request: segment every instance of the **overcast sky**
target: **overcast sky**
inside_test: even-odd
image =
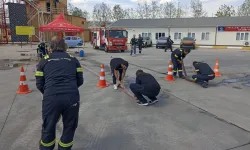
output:
[[[123,8],[127,8],[136,7],[138,1],[139,2],[144,0],[101,0],[103,1],[97,0],[68,0],[73,4],[77,7],[78,7],[89,12],[92,12],[93,8],[94,5],[98,3],[103,2],[107,3],[108,5],[112,7],[113,6],[116,4],[120,4]],[[211,16],[215,14],[220,5],[224,4],[236,6],[237,7],[242,4],[244,0],[201,0],[203,3],[204,9],[208,12],[208,16]],[[181,4],[187,6],[189,5],[191,0],[178,0]],[[159,0],[161,3],[164,2],[172,1],[177,2],[177,0]],[[146,0],[149,2],[152,0]]]

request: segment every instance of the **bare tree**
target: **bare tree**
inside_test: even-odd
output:
[[[112,11],[113,15],[112,13],[113,19],[115,21],[117,21],[124,18],[124,10],[122,9],[120,5],[115,5],[113,8],[113,13]]]
[[[203,5],[201,1],[199,0],[191,0],[191,7],[193,15],[193,17],[197,18],[202,17],[203,17],[207,16],[207,12],[203,9]]]
[[[87,11],[83,11],[83,10],[79,8],[74,6],[73,4],[69,3],[68,11],[72,16],[76,16],[83,17],[89,19],[89,13]]]
[[[161,5],[161,9],[162,13],[161,11],[163,17],[166,18],[174,18],[176,15],[176,11],[177,11],[176,7],[173,2],[167,2]]]
[[[156,19],[154,18],[159,18],[160,14],[160,7],[158,5],[156,0],[153,0],[151,4],[151,9],[150,18]]]
[[[111,21],[112,17],[112,12],[109,6],[103,2],[102,3],[94,5],[93,14],[92,12],[93,17],[93,21],[97,24],[96,25],[100,26],[100,25],[109,23]]]
[[[178,2],[176,10],[175,18],[180,18],[184,16],[185,12],[182,5],[181,6],[180,2]]]
[[[138,18],[137,14],[137,10],[136,10],[132,8],[127,8],[129,9],[125,9],[124,12],[124,19],[134,19]]]
[[[220,6],[218,11],[217,11],[215,15],[218,17],[231,16],[235,16],[236,14],[236,12],[233,6],[225,5],[226,4]]]
[[[245,0],[242,5],[241,4],[238,10],[238,16],[250,16],[250,8],[249,10],[250,6],[250,0]]]
[[[143,4],[139,3],[137,3],[136,12],[138,15],[139,20],[140,19],[144,19],[144,8]]]

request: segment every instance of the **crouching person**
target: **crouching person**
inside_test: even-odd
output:
[[[143,72],[142,70],[137,70],[136,75],[136,83],[134,83],[130,84],[130,88],[132,92],[133,92],[135,97],[140,101],[136,102],[140,105],[148,106],[146,105],[151,104],[158,102],[157,98],[156,97],[159,93],[161,88],[159,84],[156,80],[151,74]],[[149,103],[143,96],[143,95],[148,97],[150,99]]]
[[[213,80],[215,78],[215,74],[214,72],[208,64],[206,63],[194,61],[193,64],[193,65],[195,69],[195,75],[192,76],[192,77],[194,80],[194,82],[200,84],[203,88],[207,88],[208,86],[208,84],[209,80]]]

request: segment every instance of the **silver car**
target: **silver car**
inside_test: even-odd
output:
[[[165,37],[159,37],[159,39],[158,39],[156,44],[156,48],[163,48],[167,47],[167,39],[169,38]]]
[[[151,47],[152,45],[152,40],[148,37],[143,37],[143,43],[142,47]]]

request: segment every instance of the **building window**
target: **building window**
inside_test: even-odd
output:
[[[202,32],[201,39],[202,40],[209,40],[209,37],[210,33],[208,32]]]
[[[191,37],[195,39],[195,33],[193,33],[189,32],[188,35],[188,37]]]
[[[142,37],[147,37],[151,38],[151,33],[142,33]]]
[[[239,41],[248,41],[249,33],[236,33],[236,40]]]
[[[155,39],[158,40],[160,36],[161,37],[165,37],[165,33],[156,33],[155,35]]]
[[[182,34],[177,32],[175,33],[174,34],[174,40],[181,40],[182,36]]]

